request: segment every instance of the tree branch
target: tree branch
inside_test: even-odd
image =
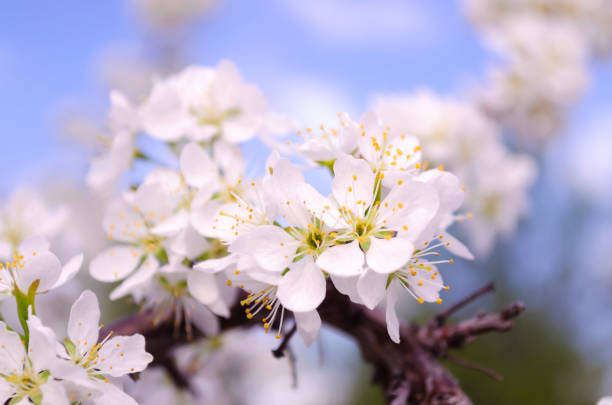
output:
[[[448,370],[440,363],[440,359],[449,359],[469,368],[476,368],[498,378],[483,366],[468,364],[450,354],[449,349],[458,349],[471,342],[482,334],[490,332],[505,332],[511,328],[514,320],[526,307],[521,303],[510,305],[498,313],[480,314],[452,325],[445,325],[450,315],[494,289],[492,284],[487,284],[438,315],[425,325],[405,324],[400,326],[401,343],[395,344],[389,338],[384,314],[379,311],[370,311],[360,305],[352,303],[329,284],[326,299],[318,309],[324,323],[335,328],[352,337],[356,342],[365,361],[371,364],[374,370],[373,381],[383,388],[389,405],[411,404],[416,405],[472,405],[471,401]],[[154,325],[152,311],[141,311],[103,329],[100,336],[104,336],[112,329],[116,335],[145,334],[148,351],[154,355],[154,363],[166,367],[172,348],[188,342],[187,336],[172,337],[175,328],[171,316]],[[237,304],[233,307],[230,318],[220,320],[221,331],[244,327],[249,327],[259,324],[245,318],[241,307]],[[288,347],[288,343],[296,329],[295,325],[284,337],[278,348],[272,351],[275,357],[281,357]],[[185,386],[182,375],[171,369],[176,385]],[[194,330],[193,339],[199,339],[205,336]]]

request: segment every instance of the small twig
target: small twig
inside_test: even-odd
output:
[[[292,388],[297,390],[298,386],[298,379],[297,366],[296,357],[293,351],[289,346],[286,351],[290,366],[292,379]]]
[[[275,358],[280,358],[284,357],[288,343],[296,331],[297,330],[297,326],[298,325],[294,324],[287,334],[284,335],[280,344],[276,349],[272,350],[272,353]]]
[[[439,314],[434,318],[434,321],[438,327],[443,325],[450,316],[451,315],[479,298],[484,295],[491,292],[495,289],[493,282],[490,282],[477,290],[468,296],[458,302]]]
[[[486,375],[499,382],[503,381],[503,376],[502,376],[493,370],[485,366],[462,359],[455,356],[449,353],[448,352],[446,359],[453,363],[462,367],[468,368],[473,370],[478,371]]]

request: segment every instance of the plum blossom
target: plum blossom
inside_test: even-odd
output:
[[[61,286],[73,278],[80,269],[83,259],[82,253],[71,258],[63,267],[55,254],[51,252],[49,243],[43,236],[32,236],[24,239],[14,252],[12,261],[8,261],[0,265],[0,300],[16,294],[18,292],[27,293],[35,282],[37,283],[35,292],[39,294]]]
[[[11,403],[32,403],[44,405],[68,405],[70,401],[62,383],[56,380],[49,370],[55,362],[55,341],[51,330],[43,326],[39,319],[31,315],[28,324],[30,328],[30,335],[26,347],[19,334],[9,329],[5,323],[0,321],[0,389],[0,401],[4,403],[11,399]]]
[[[0,210],[0,259],[8,260],[13,256],[13,252],[26,237],[34,235],[43,235],[48,238],[56,237],[67,221],[68,212],[65,206],[51,206],[37,193],[33,190],[25,188],[20,188],[13,193],[4,206]]]
[[[176,74],[155,83],[150,95],[140,108],[139,113],[144,130],[152,136],[164,141],[178,141],[182,139],[197,141],[210,141],[216,136],[233,143],[243,142],[255,136],[264,136],[274,134],[282,134],[287,128],[285,120],[269,111],[265,98],[255,86],[244,82],[235,66],[230,61],[222,61],[216,68],[191,66]]]

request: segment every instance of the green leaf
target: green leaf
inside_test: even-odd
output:
[[[28,316],[28,311],[29,307],[32,307],[32,314],[35,315],[35,297],[40,281],[41,280],[37,280],[32,283],[28,289],[27,294],[24,294],[19,288],[15,287],[14,293],[16,301],[17,307],[17,311],[20,323],[24,331],[24,338],[26,350],[28,348],[29,340],[29,329],[27,324]]]
[[[76,351],[76,347],[72,341],[68,338],[66,337],[64,340],[64,345],[71,357],[75,357]]]

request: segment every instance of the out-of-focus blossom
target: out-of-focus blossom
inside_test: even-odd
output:
[[[488,81],[484,86],[481,101],[487,111],[500,119],[502,123],[525,138],[525,142],[535,144],[540,143],[553,136],[562,128],[567,108],[577,101],[584,91],[589,81],[587,60],[588,48],[580,32],[572,25],[559,22],[544,22],[532,16],[527,15],[500,22],[488,32],[488,40],[492,47],[506,60],[506,64],[491,68]]]
[[[0,209],[0,259],[9,260],[13,255],[13,251],[23,242],[24,238],[34,235],[43,235],[50,239],[57,236],[64,226],[68,219],[68,211],[66,207],[61,205],[51,206],[37,193],[29,189],[22,188],[15,191]]]
[[[0,401],[4,403],[11,401],[11,403],[32,403],[44,405],[66,405],[70,404],[69,398],[61,382],[57,381],[48,369],[54,364],[56,343],[50,330],[44,328],[36,317],[32,317],[28,322],[31,331],[28,341],[28,346],[25,346],[21,336],[8,328],[4,322],[0,321],[0,379]]]
[[[535,178],[536,168],[531,158],[525,155],[515,155],[509,152],[501,141],[499,131],[494,122],[470,104],[451,99],[439,98],[428,92],[420,92],[410,96],[378,97],[373,104],[382,121],[387,122],[392,131],[415,135],[422,141],[423,164],[441,165],[455,173],[466,191],[465,207],[471,220],[467,221],[464,228],[470,240],[470,245],[479,255],[484,256],[490,252],[498,235],[509,236],[514,230],[520,217],[525,213],[529,205],[528,191]]]
[[[608,54],[612,48],[612,29],[610,23],[612,19],[612,3],[608,0],[465,0],[465,6],[469,17],[479,26],[489,29],[506,20],[527,15],[544,21],[559,22],[572,25],[577,29],[584,33],[594,51],[600,54]],[[542,37],[537,37],[539,41]]]
[[[131,0],[131,2],[144,19],[152,28],[160,30],[169,30],[179,28],[188,24],[198,19],[208,11],[216,4],[218,0],[176,0],[172,1],[162,0]]]
[[[83,260],[83,254],[75,256],[62,266],[58,258],[51,252],[49,242],[42,236],[31,236],[23,240],[13,254],[13,259],[0,265],[0,300],[12,295],[20,294],[28,294],[32,285],[37,282],[34,292],[38,294],[47,292],[51,289],[59,287],[74,277],[79,270]]]
[[[223,60],[216,68],[190,66],[177,74],[156,82],[151,93],[140,109],[140,116],[144,130],[152,136],[164,141],[174,142],[183,139],[198,141],[209,141],[216,136],[233,143],[245,141],[255,136],[266,137],[283,134],[288,130],[286,120],[269,110],[265,98],[255,85],[244,82],[233,63]]]
[[[145,341],[143,336],[139,334],[128,336],[112,336],[112,332],[99,341],[100,321],[100,311],[97,298],[91,291],[85,290],[72,306],[67,329],[67,336],[62,345],[58,345],[57,349],[60,359],[51,367],[54,377],[63,379],[63,384],[72,401],[91,401],[98,405],[116,403],[135,404],[134,400],[109,380],[129,374],[142,371],[154,358],[145,351]]]
[[[138,381],[127,386],[126,390],[142,405],[156,405],[163,399],[170,403],[209,405],[227,405],[239,403],[250,404],[264,403],[276,405],[290,403],[298,405],[315,403],[325,405],[344,403],[348,400],[351,393],[351,377],[328,365],[323,367],[303,367],[306,353],[297,353],[301,361],[298,364],[299,382],[296,388],[291,385],[291,370],[288,362],[279,361],[269,354],[269,348],[259,334],[248,331],[235,331],[227,333],[205,346],[195,345],[177,350],[176,355],[180,368],[191,376],[192,393],[176,388],[162,369],[152,368],[146,370]],[[263,368],[266,372],[260,373]]]
[[[612,397],[602,397],[597,403],[597,405],[612,405]]]

